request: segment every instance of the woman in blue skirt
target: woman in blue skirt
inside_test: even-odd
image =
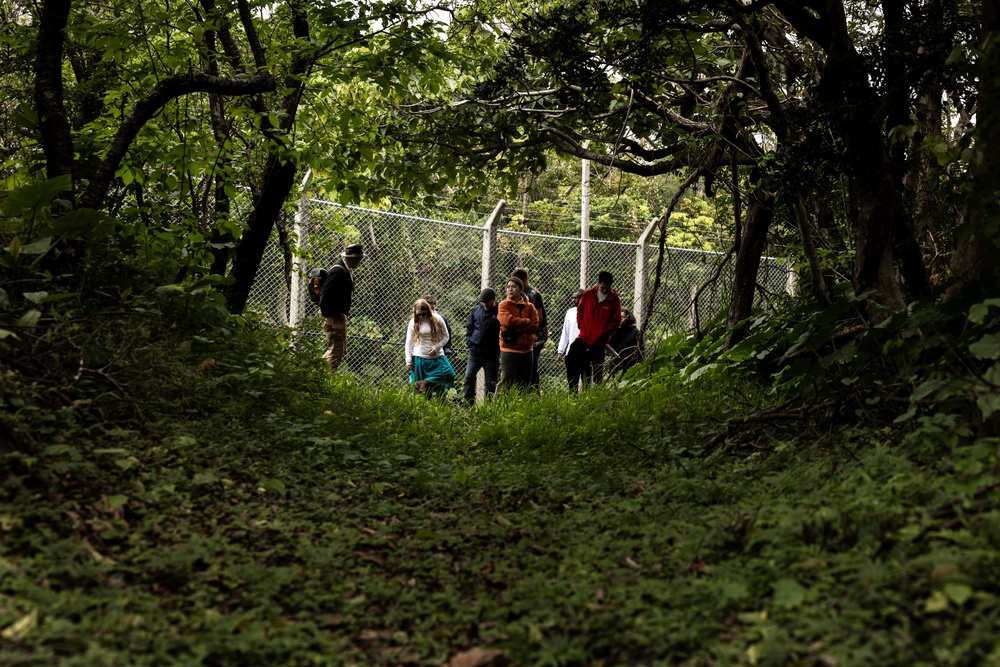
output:
[[[406,331],[405,353],[410,382],[416,391],[425,392],[431,395],[441,395],[453,387],[456,373],[443,351],[449,339],[447,327],[441,315],[434,311],[426,300],[419,299],[415,302],[413,316],[409,322]]]

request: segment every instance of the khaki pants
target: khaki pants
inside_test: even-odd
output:
[[[347,314],[339,314],[324,318],[324,330],[327,341],[327,348],[322,357],[329,362],[331,375],[335,373],[340,365],[346,352],[347,336]]]
[[[529,388],[533,364],[533,354],[530,350],[523,353],[501,351],[499,367],[500,379],[497,387],[497,391],[514,387],[524,390]]]

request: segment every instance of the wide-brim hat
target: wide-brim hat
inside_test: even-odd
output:
[[[341,253],[341,257],[348,258],[360,258],[364,256],[363,248],[361,244],[351,244],[346,247],[343,253]]]

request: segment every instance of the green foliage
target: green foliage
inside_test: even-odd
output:
[[[976,360],[991,368],[999,301],[977,300],[968,326],[946,342],[930,307],[914,307],[907,320],[862,334],[835,364],[827,347],[847,348],[835,335],[857,304],[845,293],[838,311],[809,314],[807,305],[777,325],[751,321],[747,345],[726,349],[713,337],[671,339],[649,366],[635,368],[625,381],[581,394],[505,395],[472,409],[326,373],[319,357],[289,345],[285,335],[230,318],[205,319],[215,306],[198,287],[155,292],[132,312],[78,313],[38,339],[1,341],[0,421],[0,658],[4,664],[440,664],[473,647],[497,647],[516,665],[700,664],[980,665],[998,659],[994,628],[1000,611],[996,477],[1000,443],[969,387],[989,387],[988,371],[953,386],[951,395],[919,388],[939,367],[927,357],[947,346],[953,353],[939,368]],[[799,349],[814,355],[813,397],[843,379],[871,386],[881,375],[883,403],[867,405],[877,424],[843,410],[830,429],[813,413],[793,426],[737,420],[778,406],[811,383],[806,376],[768,366],[772,359],[791,369]],[[919,324],[927,349],[901,350],[893,343]],[[869,378],[861,372],[877,342],[886,360]],[[723,448],[714,436],[727,421],[741,425]],[[914,415],[891,423],[913,403]]]

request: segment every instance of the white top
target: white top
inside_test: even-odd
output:
[[[578,307],[572,307],[566,313],[560,339],[557,348],[557,354],[566,354],[570,345],[578,337],[580,332],[577,320]]]
[[[407,365],[412,364],[414,356],[429,358],[436,358],[443,355],[443,349],[449,338],[446,325],[442,316],[436,312],[432,312],[432,316],[438,321],[443,336],[431,346],[431,328],[429,323],[425,322],[421,324],[419,334],[414,341],[414,318],[409,319],[406,330],[405,351]]]

